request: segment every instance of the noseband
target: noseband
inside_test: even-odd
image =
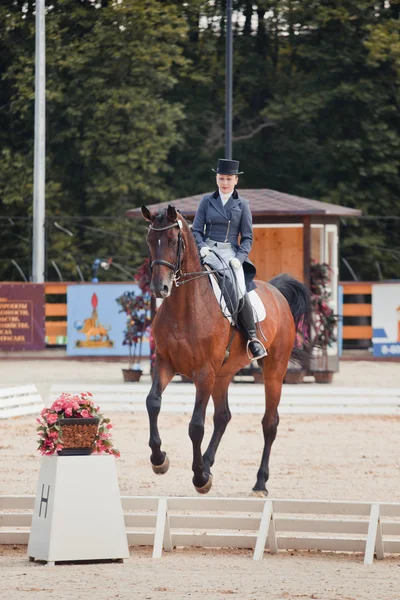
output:
[[[178,221],[167,226],[159,228],[155,228],[150,223],[149,228],[153,231],[164,231],[175,227],[179,227],[178,240],[177,256],[175,264],[169,262],[164,260],[157,259],[151,262],[150,267],[151,271],[155,265],[162,265],[167,267],[174,271],[173,278],[175,279],[181,272],[181,252],[184,247],[184,241],[181,233],[182,227],[182,222],[179,218]]]

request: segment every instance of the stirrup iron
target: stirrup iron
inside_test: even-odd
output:
[[[248,339],[246,349],[248,357],[250,361],[256,361],[268,356],[268,352],[267,350],[261,341],[257,338],[253,338],[249,340]],[[249,345],[253,342],[257,342],[261,347],[264,353],[260,356],[252,356],[249,350]]]

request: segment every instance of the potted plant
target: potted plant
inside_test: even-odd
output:
[[[288,366],[283,382],[287,384],[298,384],[303,382],[305,375],[307,375],[308,370],[309,336],[309,332],[304,323],[300,323],[296,336],[294,348],[295,350],[299,350],[298,355],[290,360]]]
[[[331,290],[329,286],[331,278],[331,269],[328,264],[312,262],[310,272],[310,281],[311,299],[313,310],[313,327],[314,331],[313,340],[313,345],[316,351],[316,360],[317,368],[311,370],[317,383],[331,383],[334,371],[329,369],[328,350],[337,339],[336,334],[338,320],[338,316],[330,306],[331,296]]]
[[[39,435],[38,450],[44,455],[51,455],[56,453],[60,455],[88,455],[94,453],[107,453],[119,457],[120,453],[115,449],[111,440],[111,433],[112,425],[109,418],[105,418],[100,412],[100,407],[94,405],[91,392],[83,392],[76,394],[62,393],[49,408],[43,409],[37,421],[39,425],[37,429]]]
[[[139,381],[143,372],[139,363],[142,353],[143,338],[149,327],[151,322],[151,298],[149,293],[134,294],[136,292],[126,291],[116,301],[121,307],[119,312],[124,312],[127,318],[124,333],[123,345],[129,346],[129,362],[128,369],[122,369],[125,382]]]

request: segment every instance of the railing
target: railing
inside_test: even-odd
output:
[[[371,322],[372,314],[372,283],[364,282],[341,282],[340,284],[343,288],[343,308],[342,312],[343,320],[342,334],[345,347],[362,348],[369,348],[372,344],[372,326]]]
[[[45,294],[46,298],[45,311],[45,328],[46,344],[51,345],[65,345],[67,340],[67,305],[66,296],[68,283],[60,282],[45,283]]]
[[[371,322],[372,312],[371,296],[372,292],[372,282],[341,282],[340,284],[343,288],[343,326],[342,330],[345,347],[366,348],[372,346],[372,326]],[[53,282],[45,284],[46,304],[45,310],[46,320],[46,344],[51,345],[61,345],[66,344],[67,328],[67,308],[66,293],[69,282]]]

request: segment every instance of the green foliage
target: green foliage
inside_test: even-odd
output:
[[[86,265],[85,278],[95,257],[113,258],[133,271],[145,255],[144,228],[122,219],[126,208],[213,190],[215,183],[211,169],[224,151],[225,61],[225,0],[98,0],[59,0],[47,8],[47,144],[48,278],[58,277],[51,261],[55,261],[65,278],[76,278],[76,264]],[[364,0],[234,0],[234,41],[233,156],[239,159],[245,173],[240,180],[241,187],[264,187],[362,209],[365,219],[343,221],[341,231],[341,256],[351,264],[360,279],[399,278],[400,164],[400,3],[396,0],[374,4]],[[31,216],[33,148],[34,54],[34,3],[21,0],[5,0],[0,6],[0,68],[0,181],[1,217],[13,217],[13,223],[0,219],[0,234],[6,241],[0,248],[0,277],[21,278],[9,261],[14,257],[30,273],[31,222],[16,219]],[[73,237],[58,230],[53,221],[73,232]],[[341,278],[351,277],[342,262]],[[116,272],[111,269],[104,276],[110,279]]]
[[[47,69],[47,125],[46,200],[47,214],[62,222],[65,217],[77,217],[90,220],[78,221],[74,239],[51,230],[48,239],[48,257],[62,263],[64,277],[76,277],[74,262],[82,256],[87,263],[98,255],[121,255],[137,264],[143,257],[143,243],[140,254],[131,254],[132,245],[126,242],[129,228],[121,238],[118,224],[111,219],[107,227],[114,243],[95,244],[89,228],[95,226],[94,217],[123,217],[125,210],[133,205],[167,199],[169,191],[165,181],[170,150],[180,139],[178,125],[184,116],[180,104],[169,99],[168,94],[177,81],[173,69],[186,65],[178,43],[185,30],[185,24],[172,5],[166,10],[155,0],[93,3],[88,1],[60,0],[47,8],[46,17]],[[33,4],[10,1],[2,4],[0,18],[3,35],[1,107],[1,144],[0,197],[2,201],[2,215],[19,216],[31,215],[32,193],[34,88],[34,23]],[[9,250],[3,247],[0,264],[9,263]],[[135,237],[143,235],[141,228],[133,227]],[[67,251],[75,255],[72,261],[64,260]]]

